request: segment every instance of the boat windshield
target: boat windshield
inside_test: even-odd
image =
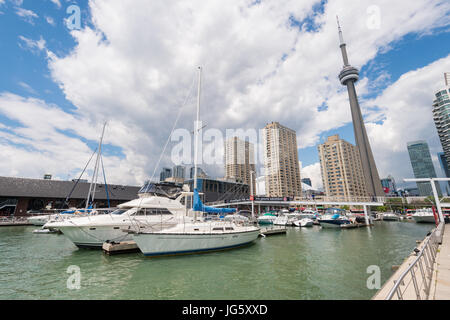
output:
[[[114,210],[114,211],[110,213],[113,214],[118,215],[122,214],[128,210],[124,209],[116,209],[118,210]]]
[[[327,210],[326,208],[325,214],[328,215],[332,215],[336,214],[340,215],[344,215],[344,210],[337,208],[328,208]]]

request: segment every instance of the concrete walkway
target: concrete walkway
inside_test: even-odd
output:
[[[434,267],[433,276],[431,284],[431,288],[429,298],[431,300],[450,300],[450,224],[446,224],[442,244],[439,246]]]

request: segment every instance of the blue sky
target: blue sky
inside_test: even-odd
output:
[[[81,8],[81,29],[88,27],[102,31],[98,25],[93,25],[87,1],[47,0],[43,1],[19,0],[5,0],[0,6],[0,69],[2,73],[0,80],[0,93],[11,93],[25,99],[31,97],[44,101],[46,105],[55,106],[70,115],[78,116],[80,112],[86,108],[77,103],[77,99],[72,98],[70,83],[50,71],[47,51],[56,56],[58,61],[66,62],[65,58],[78,51],[77,40],[82,39],[71,33],[63,21],[70,16],[65,10],[74,3]],[[427,66],[449,55],[450,32],[447,25],[431,27],[431,31],[425,34],[405,31],[401,36],[388,43],[388,49],[381,50],[362,66],[360,77],[368,79],[369,89],[366,95],[360,94],[360,102],[371,101],[382,95],[386,89],[397,82],[402,75]],[[337,128],[324,125],[317,134],[319,138],[316,144],[299,150],[299,156],[304,168],[318,163],[317,144],[324,141],[328,135],[338,134],[347,141],[354,143],[352,124],[348,121]],[[292,15],[290,19],[292,26],[312,34],[325,30],[314,20],[326,13],[326,9],[331,10],[332,5],[325,1],[310,1],[315,4],[310,8],[305,8],[307,15],[298,20]],[[93,150],[96,146],[95,135],[84,135],[69,128],[55,130],[70,138],[77,139]],[[125,161],[131,150],[118,143],[106,143],[105,151],[106,156],[115,157]],[[11,133],[16,128],[22,126],[17,119],[0,112],[0,123],[8,127],[0,130]],[[348,43],[350,62],[355,61],[357,43]],[[162,145],[165,139],[163,134],[149,137],[156,145]],[[26,41],[44,41],[44,49],[26,43]],[[20,149],[25,146],[10,139],[3,142]],[[108,15],[104,11],[99,10],[94,13],[99,17],[98,21],[105,21],[101,15]],[[349,20],[344,18],[344,33],[350,29]],[[142,171],[149,176],[154,160],[152,165],[148,164]],[[396,174],[393,169],[384,169],[381,175]],[[252,6],[262,8],[266,1],[257,1]],[[241,96],[233,100],[251,101],[251,98]],[[111,5],[111,11],[120,4],[114,0]],[[19,10],[28,10],[28,15],[20,16]],[[79,165],[65,171],[76,172]],[[341,56],[336,43],[335,55]],[[330,75],[330,82],[337,81],[337,73],[334,80]],[[376,81],[381,76],[385,76],[384,81]],[[324,108],[319,102],[314,108]],[[441,151],[434,145],[433,152]],[[104,32],[113,32],[106,27]],[[18,170],[23,176],[28,173]],[[62,85],[68,92],[61,90]],[[403,150],[406,154],[406,143]],[[151,31],[157,34],[158,30]],[[151,13],[149,9],[149,22]],[[261,120],[258,125],[263,125]]]

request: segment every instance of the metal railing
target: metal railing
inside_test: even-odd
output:
[[[395,300],[393,299],[404,300],[406,299],[411,300],[424,300],[428,299],[430,293],[435,261],[439,244],[441,244],[444,230],[444,222],[441,222],[438,227],[436,227],[430,235],[426,237],[420,250],[415,248],[415,251],[417,256],[414,260],[400,276],[397,280],[394,280],[394,285],[385,300]]]

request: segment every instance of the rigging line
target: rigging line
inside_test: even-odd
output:
[[[156,171],[159,166],[159,165],[167,147],[174,132],[178,122],[183,110],[189,99],[191,95],[193,87],[194,87],[196,78],[194,75],[191,86],[185,99],[181,106],[180,110],[179,110],[176,118],[170,133],[162,151],[158,160],[157,164],[155,165],[153,173],[150,179],[150,182],[152,182],[154,178]],[[143,200],[143,198],[141,198],[137,209],[138,209],[139,212],[139,209]],[[139,225],[137,225],[138,229],[139,232]]]
[[[104,171],[103,157],[101,153],[100,157],[102,168],[103,174],[105,185],[105,190],[107,198],[108,206],[109,209],[110,207],[110,203],[108,187],[106,180],[105,169]]]
[[[83,170],[76,182],[72,188],[72,189],[66,198],[64,202],[61,206],[61,209],[63,209],[64,205],[68,203],[67,202],[70,198],[73,192],[80,180],[88,166],[93,157],[97,150],[97,147],[92,154],[89,160]]]

